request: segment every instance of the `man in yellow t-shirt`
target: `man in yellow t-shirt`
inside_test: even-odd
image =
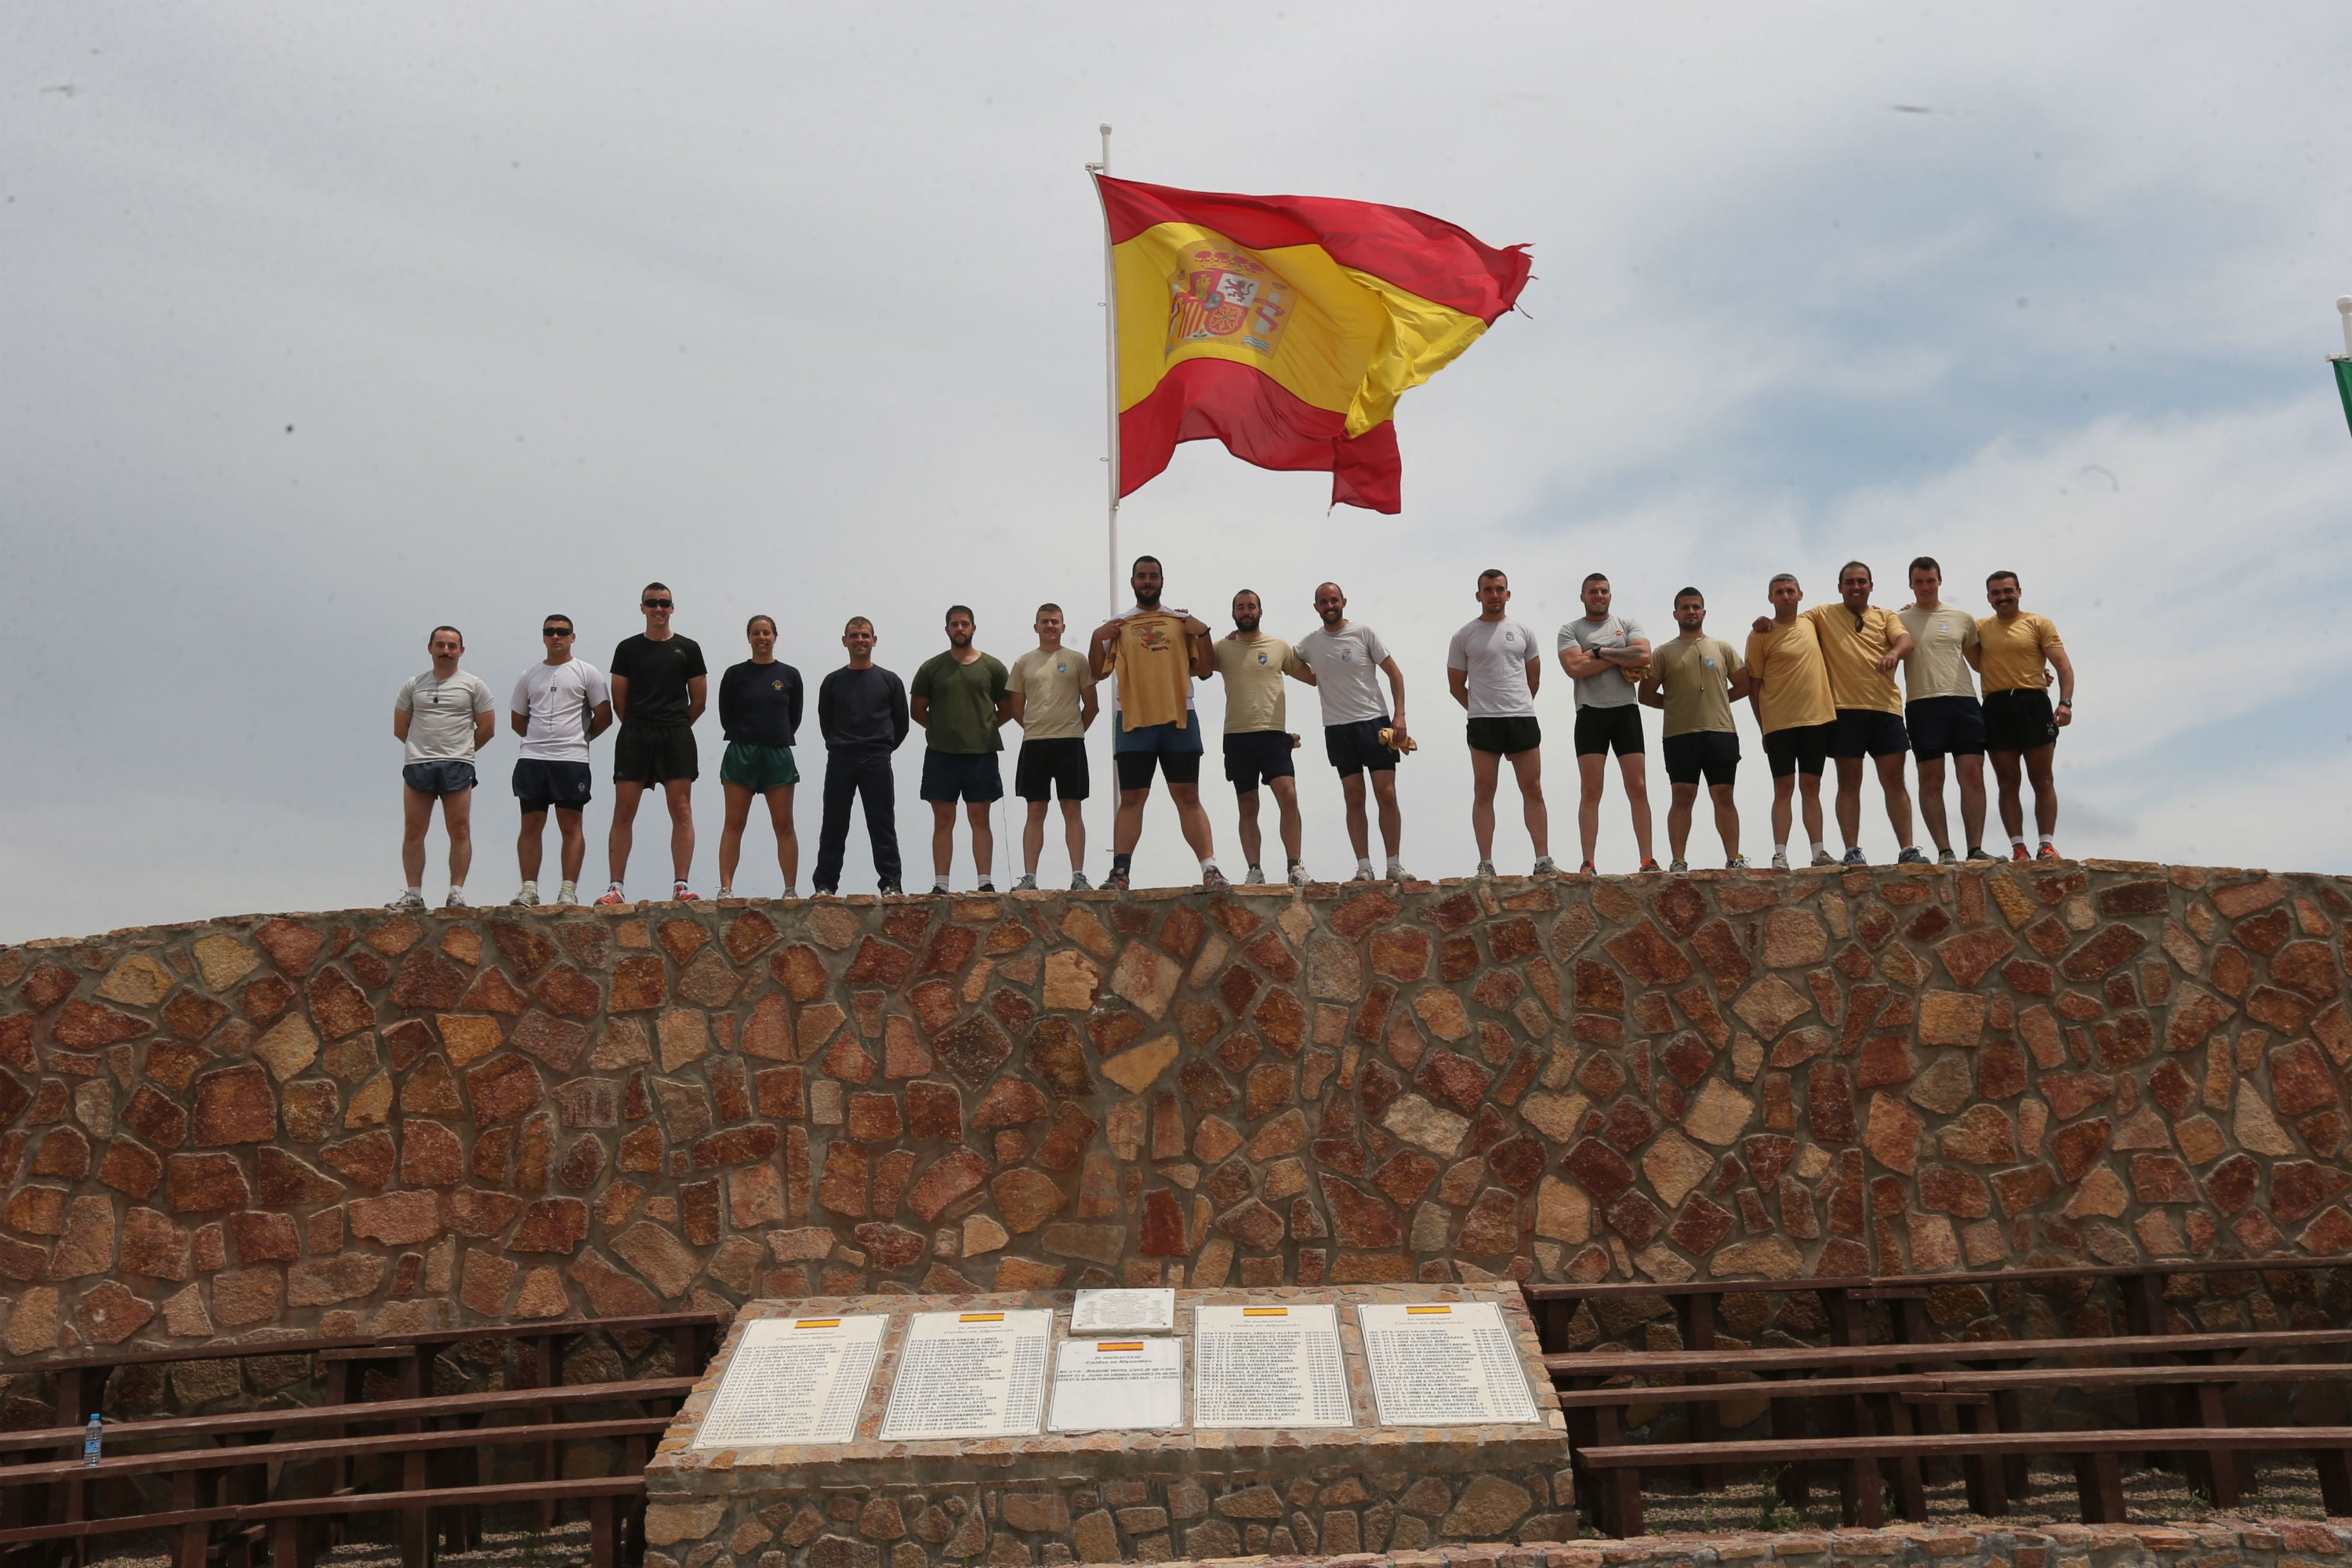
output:
[[[1097,681],[1115,674],[1113,752],[1121,792],[1114,825],[1113,868],[1106,887],[1123,891],[1129,886],[1132,859],[1155,768],[1165,773],[1184,837],[1199,859],[1203,887],[1221,888],[1230,885],[1214,862],[1211,826],[1196,789],[1204,745],[1190,685],[1213,673],[1209,626],[1183,611],[1162,606],[1163,570],[1156,556],[1137,557],[1129,576],[1135,605],[1097,627],[1089,638],[1088,661]]]
[[[1898,842],[1898,863],[1927,863],[1927,857],[1915,847],[1910,800],[1903,767],[1909,742],[1893,671],[1914,645],[1897,616],[1868,604],[1874,580],[1868,565],[1852,560],[1839,570],[1840,603],[1815,606],[1803,613],[1816,626],[1836,713],[1830,751],[1837,764],[1836,818],[1845,844],[1844,866],[1867,864],[1860,841],[1863,760],[1871,758],[1878,775],[1888,817]]]
[[[1098,712],[1098,699],[1090,662],[1083,653],[1061,645],[1066,620],[1058,604],[1041,605],[1033,626],[1040,645],[1015,661],[1007,677],[1012,718],[1023,726],[1024,735],[1016,763],[1014,791],[1027,805],[1023,839],[1024,871],[1014,890],[1034,890],[1049,803],[1058,794],[1076,891],[1089,887],[1084,871],[1085,832],[1082,807],[1091,790],[1085,735]]]
[[[1256,592],[1245,588],[1235,595],[1231,606],[1235,630],[1213,645],[1213,662],[1223,681],[1226,700],[1223,739],[1224,773],[1237,793],[1238,829],[1246,863],[1245,882],[1262,883],[1259,795],[1261,780],[1276,798],[1290,885],[1304,886],[1307,879],[1301,859],[1302,825],[1297,797],[1292,738],[1286,731],[1286,675],[1306,675],[1307,668],[1287,642],[1261,631],[1262,604]]]
[[[1787,844],[1791,826],[1792,800],[1801,784],[1803,818],[1811,847],[1811,866],[1834,865],[1824,846],[1819,784],[1836,722],[1816,624],[1798,613],[1802,590],[1792,574],[1781,573],[1771,578],[1768,590],[1774,616],[1758,620],[1745,650],[1749,698],[1763,733],[1775,793],[1771,814],[1775,868],[1788,869]]]
[[[1705,601],[1696,587],[1685,587],[1675,597],[1673,612],[1680,635],[1653,649],[1647,677],[1639,684],[1639,701],[1664,710],[1663,750],[1672,794],[1667,823],[1673,872],[1688,870],[1685,852],[1696,797],[1702,775],[1707,784],[1729,869],[1748,868],[1738,848],[1739,825],[1732,791],[1740,754],[1730,704],[1748,694],[1750,686],[1742,655],[1724,641],[1704,635]]]
[[[2044,616],[2021,612],[2019,582],[2014,572],[1998,571],[1987,578],[1987,596],[1995,616],[1979,622],[1979,644],[1968,654],[1982,679],[1987,744],[1998,783],[2000,815],[2011,841],[2013,860],[2029,858],[2023,830],[2020,772],[2032,782],[2040,849],[2032,858],[2048,861],[2061,858],[2053,844],[2057,813],[2053,762],[2058,731],[2072,722],[2074,670],[2054,625]],[[2061,696],[2053,710],[2048,695],[2049,669],[2056,670]]]

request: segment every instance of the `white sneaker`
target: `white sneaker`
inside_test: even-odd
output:
[[[1748,858],[1743,855],[1736,855],[1727,859],[1726,869],[1743,870],[1751,868]]]
[[[469,907],[464,894],[462,888],[452,888],[445,900],[444,909],[461,909]]]
[[[1531,877],[1558,876],[1559,872],[1558,865],[1551,857],[1546,856],[1538,858],[1535,861],[1530,873]]]
[[[1074,872],[1069,890],[1091,890],[1093,885],[1083,872]]]
[[[1783,870],[1790,868],[1789,859],[1785,850],[1776,850],[1769,859],[1769,868]]]
[[[799,895],[795,886],[788,883],[784,888],[781,895],[782,899],[785,900],[798,900]]]
[[[1034,874],[1024,874],[1015,882],[1012,890],[1016,891],[1024,891],[1037,890],[1037,882]]]
[[[1496,868],[1492,861],[1483,859],[1477,862],[1474,876],[1479,878],[1491,879],[1496,875]]]
[[[1399,862],[1391,861],[1389,866],[1385,874],[1385,879],[1394,882],[1399,882],[1415,879],[1410,872]]]
[[[541,900],[534,884],[525,883],[509,902],[514,906],[525,908],[541,906]]]
[[[1680,858],[1671,861],[1668,868],[1669,872],[1676,874],[1686,873],[1689,868],[1687,862]]]
[[[1825,847],[1813,852],[1810,864],[1814,868],[1832,867],[1838,864],[1836,859]]]
[[[404,890],[383,907],[393,910],[423,909],[426,906],[420,893],[415,890]]]
[[[1295,888],[1304,888],[1307,883],[1308,878],[1302,865],[1294,864],[1289,868],[1287,874],[1288,884]]]
[[[1264,884],[1265,879],[1262,868],[1255,863],[1246,864],[1243,881],[1246,884]]]
[[[715,897],[722,900],[734,898],[734,894],[731,887],[722,885],[717,890]]]
[[[568,906],[576,907],[581,903],[576,885],[567,883],[561,888],[556,901],[559,906]]]

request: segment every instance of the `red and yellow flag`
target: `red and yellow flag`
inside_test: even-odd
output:
[[[1393,514],[1401,509],[1401,464],[1391,420],[1396,399],[1450,363],[1515,302],[1529,274],[1526,246],[1493,249],[1454,225],[1404,208],[1328,198],[1240,195],[1187,191],[1099,176],[1116,277],[1119,488],[1122,498],[1163,471],[1177,443],[1215,437],[1244,460],[1272,469],[1331,471],[1334,501]]]

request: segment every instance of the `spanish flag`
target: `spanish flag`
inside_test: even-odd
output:
[[[1531,265],[1524,245],[1495,250],[1455,226],[1410,209],[1337,199],[1204,194],[1099,176],[1116,283],[1119,495],[1128,495],[1164,470],[1177,443],[1215,437],[1244,460],[1272,469],[1331,471],[1334,501],[1393,514],[1401,510],[1401,464],[1391,420],[1396,399],[1453,361],[1518,298]]]

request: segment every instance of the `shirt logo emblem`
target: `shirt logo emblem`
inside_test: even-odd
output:
[[[1351,651],[1348,650],[1342,650],[1340,657],[1341,662],[1351,662]]]
[[[1261,652],[1256,657],[1256,661],[1259,665],[1263,666],[1267,663],[1267,657],[1265,653]]]
[[[1066,664],[1061,663],[1057,663],[1055,668],[1055,673],[1058,675],[1067,674],[1067,668]]]

